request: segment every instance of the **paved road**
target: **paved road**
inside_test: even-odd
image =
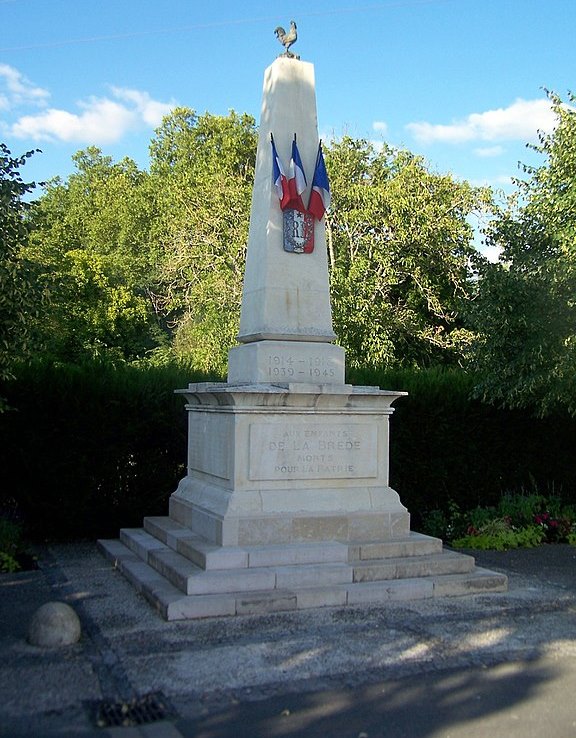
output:
[[[506,572],[510,578],[509,593],[452,599],[389,604],[384,607],[336,608],[244,618],[172,623],[162,621],[90,544],[51,547],[43,554],[41,571],[0,577],[0,736],[74,736],[136,738],[239,738],[319,736],[385,738],[509,738],[568,738],[576,732],[576,548],[558,545],[517,552],[477,554],[478,564]],[[37,606],[52,599],[68,601],[79,613],[83,626],[83,639],[74,646],[50,652],[31,646],[25,640],[29,619]],[[92,718],[96,705],[148,705],[144,698],[166,710],[166,719],[132,728],[97,728]]]

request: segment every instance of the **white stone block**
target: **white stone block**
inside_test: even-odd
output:
[[[299,383],[333,385],[345,385],[345,351],[340,346],[312,341],[279,341],[263,340],[234,347],[230,350],[228,358],[228,380],[230,384],[251,383]]]
[[[308,177],[308,187],[303,196],[304,203],[308,200],[317,153],[318,141],[314,73],[312,64],[279,57],[265,72],[262,107],[259,134],[239,335],[240,343],[264,340],[296,340],[330,342],[335,338],[332,326],[324,220],[315,224],[315,248],[312,254],[287,253],[283,248],[283,217],[276,194],[272,186],[272,153],[269,136],[273,134],[279,155],[288,166],[293,138],[296,133],[302,162]]]
[[[154,517],[146,517],[144,520],[144,530],[148,533],[164,543],[171,548],[176,549],[178,539],[190,537],[190,529],[184,526],[167,516],[156,516]]]
[[[263,592],[247,593],[236,597],[236,615],[261,614],[265,614],[271,612],[293,610],[297,608],[297,597],[295,593],[276,590],[271,592]]]
[[[175,588],[157,572],[140,559],[123,559],[120,564],[120,568],[123,574],[138,591],[145,594],[169,586],[171,590]]]
[[[187,594],[201,594],[243,592],[263,590],[274,590],[276,581],[274,569],[243,569],[241,570],[214,570],[207,572],[195,572],[190,574],[187,579]]]
[[[170,621],[175,620],[192,619],[228,616],[236,614],[236,600],[234,596],[226,595],[194,595],[196,596],[180,597],[167,604],[165,618]]]
[[[304,543],[298,544],[255,546],[247,548],[250,567],[263,567],[292,566],[301,564],[346,562],[348,557],[348,548],[345,544],[336,542],[324,542],[309,544]]]
[[[235,569],[246,568],[248,565],[248,552],[240,547],[223,547],[209,544],[196,538],[183,538],[178,541],[176,550],[195,564],[204,570]]]
[[[311,565],[290,566],[278,567],[276,575],[276,588],[321,587],[333,584],[340,584],[351,582],[353,572],[352,568],[345,564],[326,564],[321,566]]]
[[[333,586],[331,587],[302,589],[297,591],[297,603],[298,609],[304,609],[320,607],[334,607],[343,606],[347,604],[348,595],[346,586]]]
[[[249,476],[250,480],[313,480],[378,478],[378,424],[359,418],[332,417],[327,418],[295,417],[288,416],[283,423],[262,421],[250,423],[249,446],[250,461]]]
[[[488,592],[507,592],[508,582],[506,575],[477,567],[474,571],[466,574],[454,574],[434,578],[433,582],[434,586],[434,596],[439,597],[460,596],[476,594],[480,594]]]
[[[357,558],[363,560],[367,560],[389,558],[396,558],[412,556],[436,554],[442,552],[442,541],[439,539],[414,533],[403,539],[362,543],[359,548]]]
[[[189,578],[195,573],[202,573],[200,569],[187,559],[171,549],[155,551],[150,552],[148,563],[163,576],[167,578],[172,584],[186,594],[190,593],[187,591]]]
[[[97,544],[99,549],[107,559],[111,561],[116,567],[120,561],[126,558],[137,560],[137,556],[132,552],[117,539],[98,539]]]
[[[120,541],[125,545],[144,561],[147,562],[149,557],[150,552],[160,550],[166,550],[168,547],[159,540],[142,529],[122,529],[120,532]]]
[[[384,602],[388,600],[407,600],[433,598],[433,581],[428,579],[409,579],[405,580],[395,580],[354,584],[348,588],[348,604],[361,604],[373,602]]]

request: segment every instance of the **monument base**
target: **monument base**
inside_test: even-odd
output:
[[[188,473],[170,499],[170,517],[211,542],[220,545],[254,545],[273,542],[284,543],[331,540],[387,540],[409,532],[409,517],[396,492],[388,486],[388,423],[392,402],[403,394],[347,385],[319,385],[295,383],[242,385],[220,384],[193,384],[181,392],[188,398]]]
[[[167,619],[191,618],[450,595],[505,590],[505,576],[476,569],[472,557],[444,551],[440,540],[409,532],[410,515],[388,483],[388,423],[393,401],[405,394],[342,384],[262,384],[242,385],[201,383],[180,391],[186,396],[189,421],[188,472],[170,499],[169,518],[145,518],[144,529],[121,530],[120,541],[100,541],[101,548]]]

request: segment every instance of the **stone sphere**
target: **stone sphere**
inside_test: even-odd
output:
[[[73,608],[63,602],[48,602],[40,607],[34,614],[30,622],[28,633],[28,642],[32,645],[51,648],[70,645],[77,642],[81,635],[81,627],[79,618]]]

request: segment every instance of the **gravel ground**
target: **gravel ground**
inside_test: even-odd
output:
[[[556,679],[549,664],[558,664],[558,675],[567,664],[576,664],[576,548],[559,545],[504,553],[475,552],[478,565],[509,574],[509,592],[448,599],[388,603],[384,606],[332,608],[257,616],[168,623],[161,619],[118,572],[100,555],[93,543],[53,546],[41,552],[41,570],[14,575],[0,575],[0,735],[43,735],[68,730],[84,736],[95,730],[86,705],[101,699],[130,699],[153,692],[162,692],[182,722],[179,735],[186,734],[186,721],[197,721],[238,706],[313,695],[332,690],[365,690],[380,683],[414,679],[438,679],[443,675],[522,665],[523,674],[531,673],[543,683]],[[34,610],[48,600],[66,601],[77,610],[84,628],[81,642],[56,651],[37,648],[26,643],[27,626]],[[545,662],[547,666],[541,674],[534,669]]]

